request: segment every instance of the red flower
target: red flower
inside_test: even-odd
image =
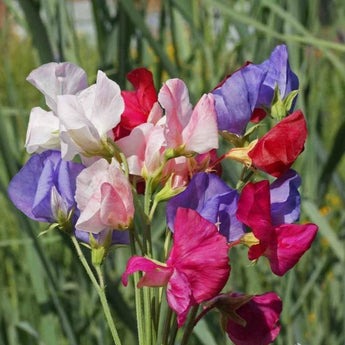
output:
[[[245,186],[242,192],[238,205],[237,218],[252,229],[253,233],[245,234],[242,241],[250,247],[248,254],[248,259],[253,260],[257,259],[261,256],[267,256],[273,273],[277,275],[281,276],[296,264],[305,251],[309,249],[316,235],[318,229],[316,225],[310,223],[302,225],[292,224],[287,224],[273,225],[271,220],[270,205],[270,197],[269,182],[265,180],[254,184],[250,183]]]
[[[122,115],[120,124],[113,130],[116,140],[129,134],[131,130],[140,124],[147,122],[148,117],[155,102],[157,102],[157,94],[154,86],[152,73],[148,70],[144,68],[137,68],[127,74],[127,78],[133,86],[135,90],[133,91],[122,91],[121,94],[125,103],[125,109]]]
[[[251,151],[249,151],[248,155],[252,160],[252,164],[259,169],[266,172],[271,175],[278,177],[285,173],[291,166],[298,156],[304,149],[304,145],[307,135],[307,126],[302,111],[298,110],[285,118],[281,121],[262,137]]]
[[[167,285],[167,298],[169,306],[178,314],[178,324],[180,328],[184,323],[190,307],[210,299],[219,293],[226,283],[230,272],[230,267],[228,263],[228,246],[225,237],[219,234],[216,226],[202,217],[195,211],[191,209],[180,208],[177,210],[174,228],[174,243],[166,264],[162,263],[158,263],[146,258],[135,256],[128,261],[126,270],[122,277],[123,284],[127,285],[128,275],[140,270],[145,272],[143,276],[138,283],[138,287],[147,286],[154,287]]]

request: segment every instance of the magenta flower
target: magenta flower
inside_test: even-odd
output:
[[[174,243],[166,264],[162,263],[158,263],[146,258],[135,256],[128,261],[127,267],[122,277],[123,284],[127,286],[128,275],[140,270],[145,272],[143,276],[138,283],[138,288],[145,286],[153,287],[162,286],[167,286],[167,298],[169,306],[177,313],[178,326],[181,327],[184,323],[189,309],[193,306],[210,299],[218,294],[226,283],[230,272],[230,267],[228,261],[228,246],[225,238],[219,234],[216,226],[199,215],[196,211],[190,209],[180,208],[176,212],[174,239]]]
[[[278,295],[271,292],[260,295],[253,296],[236,293],[221,294],[210,301],[208,309],[215,307],[221,312],[221,317],[222,325],[232,341],[235,345],[266,345],[272,343],[278,335],[280,331],[280,324],[279,319],[282,309],[282,302]]]
[[[248,254],[248,259],[253,260],[257,259],[261,256],[266,256],[269,260],[272,271],[279,276],[283,275],[297,263],[305,251],[309,249],[316,235],[318,227],[314,224],[309,223],[301,225],[293,224],[274,224],[272,221],[269,182],[265,180],[254,184],[252,183],[247,184],[243,190],[238,205],[237,216],[239,220],[251,228],[253,232],[254,238],[250,237],[250,248]],[[244,237],[244,244],[246,238],[247,234]]]

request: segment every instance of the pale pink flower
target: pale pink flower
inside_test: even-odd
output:
[[[163,154],[165,147],[165,140],[163,130],[163,128],[159,126],[155,126],[151,123],[143,123],[133,129],[129,135],[115,142],[125,155],[127,159],[130,174],[144,177],[151,174],[163,164]]]
[[[106,229],[115,229],[122,230],[128,228],[134,216],[134,212],[133,197],[130,184],[120,167],[119,163],[114,158],[110,164],[104,159],[100,159],[82,171],[77,178],[76,197],[77,205],[81,213],[76,225],[76,229],[91,232],[96,234]]]
[[[189,100],[189,96],[187,88],[183,81],[179,79],[170,79],[162,87],[158,95],[159,102],[165,111],[166,116],[165,133],[168,148],[183,148],[185,153],[195,152],[200,154],[208,152],[213,149],[218,147],[218,135],[217,122],[213,94],[204,94],[193,110]]]

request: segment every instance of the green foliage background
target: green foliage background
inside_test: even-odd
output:
[[[158,29],[147,23],[147,1],[121,0],[117,1],[91,0],[96,39],[94,46],[88,37],[77,32],[70,4],[67,0],[4,0],[8,10],[0,35],[0,254],[0,345],[38,344],[42,345],[111,344],[111,339],[98,300],[67,238],[56,232],[37,238],[40,229],[44,227],[30,221],[13,207],[7,197],[7,184],[28,158],[24,148],[27,121],[32,107],[44,105],[43,97],[24,80],[31,70],[46,62],[61,60],[75,62],[86,70],[92,83],[98,69],[102,69],[123,88],[129,88],[125,76],[134,67],[145,66],[153,71],[157,89],[168,77],[179,77],[186,81],[194,101],[203,92],[209,92],[224,77],[248,60],[259,63],[268,58],[275,45],[283,43],[288,44],[291,67],[299,77],[301,90],[296,107],[302,108],[307,118],[309,135],[305,150],[294,166],[302,176],[302,220],[319,224],[319,234],[313,246],[294,269],[279,279],[271,274],[264,259],[254,267],[249,266],[245,251],[234,250],[231,258],[233,265],[230,289],[251,293],[276,292],[283,298],[282,330],[275,345],[317,345],[322,344],[343,345],[345,341],[345,175],[344,171],[345,131],[345,2],[340,0],[254,0],[164,0],[157,10]],[[136,325],[132,290],[123,287],[119,279],[128,256],[126,248],[112,252],[106,263],[107,292],[124,344],[135,344]],[[190,344],[231,344],[220,330],[216,316],[208,315],[196,328]],[[156,240],[157,244],[165,225],[158,219]],[[14,25],[26,31],[24,36],[16,34]],[[230,180],[237,172],[224,168]]]

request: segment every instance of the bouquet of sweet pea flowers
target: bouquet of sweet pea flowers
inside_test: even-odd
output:
[[[267,259],[273,274],[282,276],[296,264],[315,238],[317,231],[316,224],[296,224],[300,215],[300,176],[290,168],[303,149],[307,134],[306,121],[301,110],[294,111],[298,88],[298,79],[289,67],[287,47],[282,45],[275,48],[269,59],[258,65],[249,62],[227,77],[208,94],[204,94],[193,108],[185,83],[179,79],[168,79],[157,93],[151,72],[144,68],[135,69],[126,76],[135,90],[122,92],[117,84],[99,70],[95,84],[88,86],[85,71],[71,63],[48,63],[31,72],[27,80],[44,94],[48,111],[38,107],[31,110],[25,146],[28,153],[33,155],[9,184],[9,195],[15,206],[32,219],[50,224],[47,231],[57,228],[69,235],[90,278],[98,293],[115,345],[125,342],[120,338],[106,298],[103,265],[110,250],[120,244],[128,246],[131,256],[122,275],[122,284],[127,287],[129,278],[134,280],[139,345],[174,344],[180,331],[181,345],[187,345],[194,326],[208,313],[218,309],[221,326],[235,345],[265,345],[273,342],[280,332],[279,319],[283,302],[273,291],[251,296],[242,291],[225,291],[230,275],[229,252],[236,246],[248,246],[248,259],[255,264],[262,255]],[[166,205],[166,227],[164,244],[158,246],[154,243],[152,223],[156,217],[159,204]],[[222,165],[242,167],[236,184],[231,187],[222,178]],[[271,117],[275,123],[263,136],[261,123]],[[85,259],[80,243],[90,248],[91,260]],[[231,146],[223,156],[219,154],[220,141]],[[168,307],[163,314],[162,307],[164,301]]]

